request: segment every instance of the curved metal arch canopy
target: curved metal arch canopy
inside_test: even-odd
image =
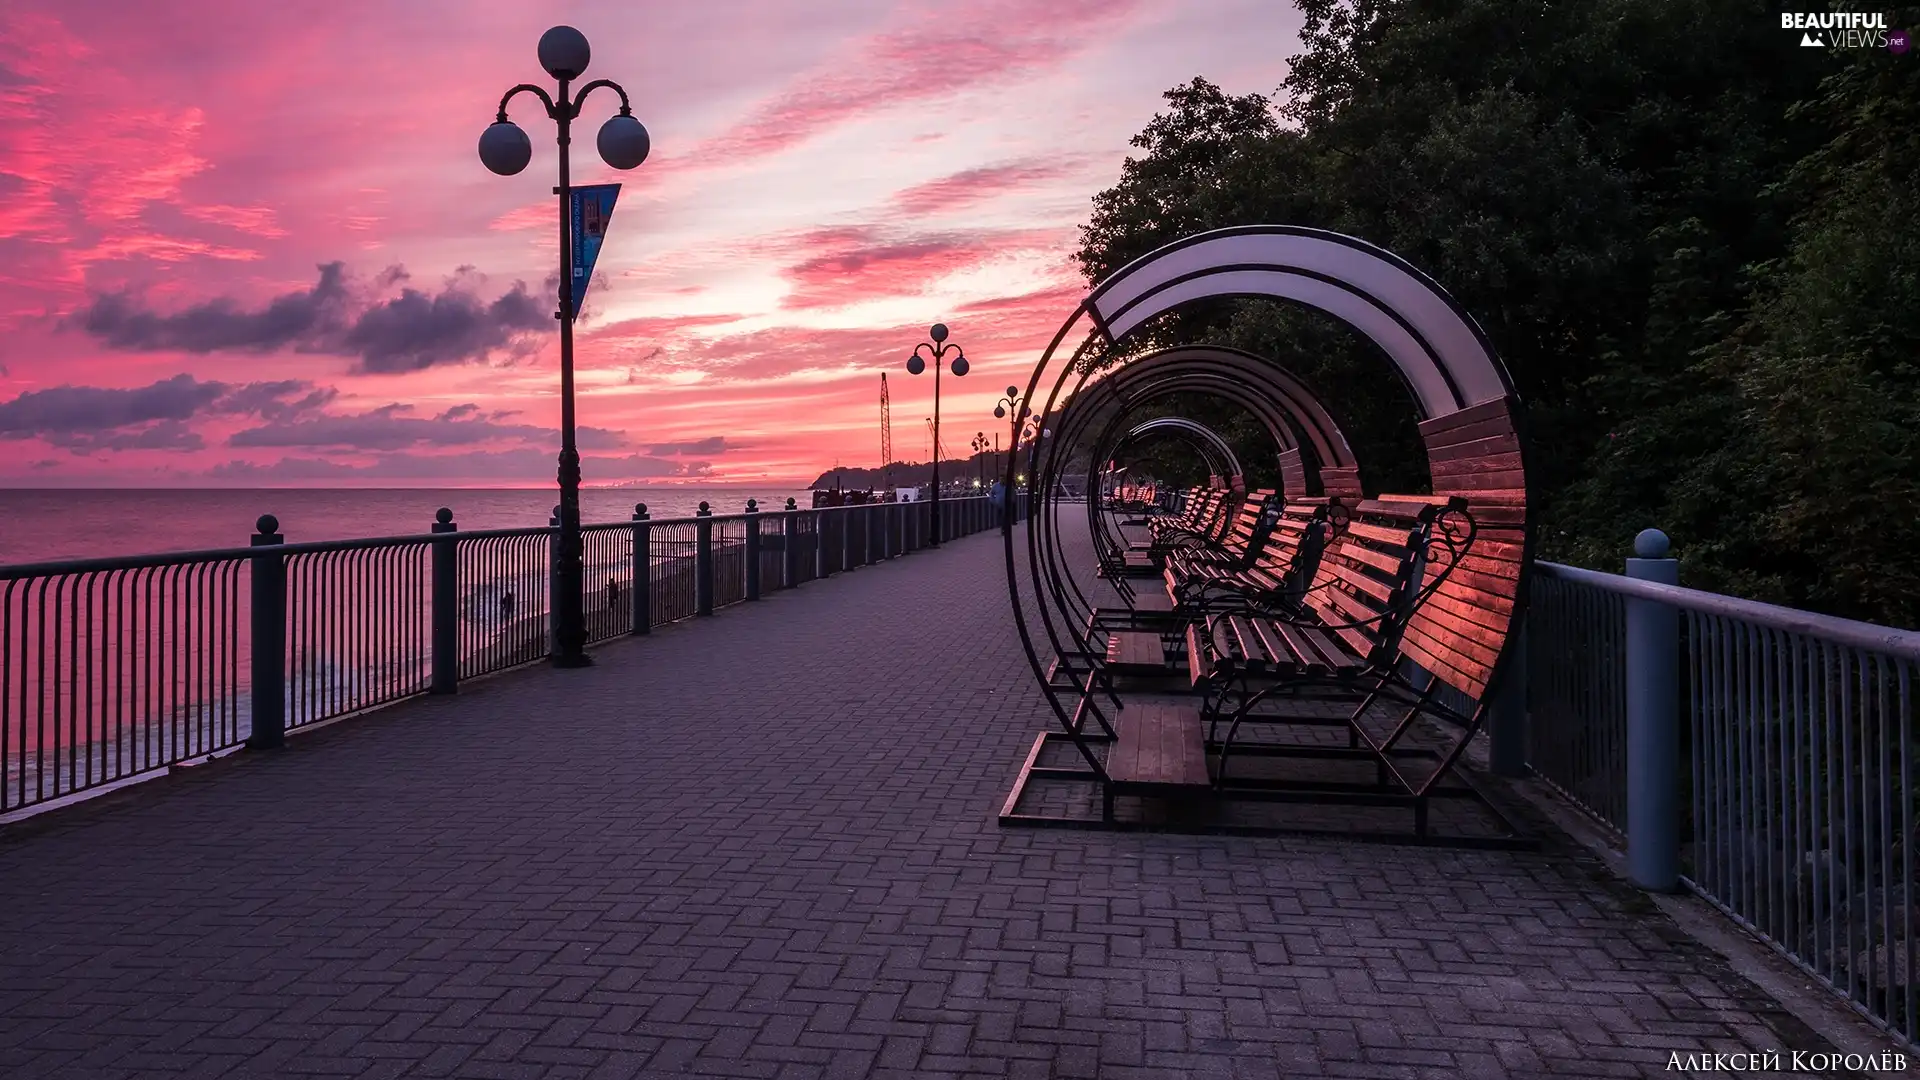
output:
[[[1044,349],[1027,386],[1027,399],[1046,393],[1037,415],[1042,425],[1062,402],[1061,393],[1073,372],[1094,354],[1114,347],[1151,318],[1187,302],[1208,297],[1243,296],[1295,301],[1340,319],[1369,337],[1385,354],[1407,384],[1423,419],[1434,420],[1490,401],[1517,404],[1512,382],[1482,331],[1436,282],[1387,250],[1341,234],[1289,226],[1253,226],[1198,233],[1138,258],[1100,283],[1071,313]],[[1041,662],[1023,606],[1012,530],[1006,532],[1004,546],[1012,612],[1023,649],[1057,719],[1090,768],[1105,775]],[[1048,592],[1042,571],[1050,528],[1027,529],[1028,575],[1037,593]],[[1040,603],[1035,613],[1058,655],[1065,655],[1050,604]],[[1047,390],[1043,384],[1069,335],[1090,324]],[[1025,448],[1030,471],[1039,477],[1048,448],[1035,439]],[[1053,516],[1045,495],[1037,516],[1044,522]],[[1016,454],[1008,455],[1007,482],[1015,479]],[[1522,528],[1521,543],[1531,549],[1531,528]],[[1512,650],[1503,648],[1496,671]],[[1059,462],[1044,461],[1049,475]]]
[[[1292,226],[1246,226],[1196,234],[1139,257],[1096,286],[1084,305],[1108,343],[1121,341],[1150,318],[1197,299],[1238,295],[1290,300],[1321,310],[1362,332],[1384,351],[1411,387],[1426,419],[1510,394],[1514,386],[1480,328],[1434,280],[1390,252],[1344,234]]]
[[[1166,430],[1178,430],[1189,434],[1205,442],[1213,448],[1228,468],[1224,476],[1233,477],[1244,476],[1244,469],[1228,442],[1210,428],[1186,418],[1174,416],[1165,416],[1148,420],[1132,428],[1126,434],[1124,442],[1130,442],[1155,432]]]
[[[1293,421],[1295,441],[1302,435],[1324,466],[1347,468],[1356,466],[1354,455],[1342,431],[1315,390],[1301,378],[1269,358],[1235,347],[1212,344],[1193,344],[1158,349],[1126,361],[1121,367],[1131,380],[1162,366],[1185,370],[1194,366],[1196,361],[1211,362],[1234,373],[1261,395],[1259,404],[1275,406]],[[1283,433],[1275,431],[1276,441],[1283,441]],[[1255,403],[1242,401],[1243,407]]]

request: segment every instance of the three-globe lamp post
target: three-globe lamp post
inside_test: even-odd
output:
[[[930,357],[934,371],[934,413],[931,419],[933,442],[932,488],[930,512],[931,523],[929,545],[937,548],[941,536],[939,456],[940,370],[946,363],[946,355],[952,353],[951,370],[956,377],[966,376],[970,365],[958,344],[947,344],[949,330],[945,324],[937,323],[928,330],[931,341],[917,344],[907,363],[907,370],[912,376],[925,372]],[[924,349],[928,356],[921,356]]]
[[[501,97],[496,119],[479,137],[479,157],[490,171],[507,177],[521,172],[531,160],[531,142],[527,133],[508,119],[507,106],[518,93],[535,94],[558,129],[558,187],[560,284],[558,289],[562,414],[558,477],[560,497],[554,612],[554,665],[562,668],[589,665],[585,650],[583,546],[579,498],[581,474],[576,438],[573,353],[573,305],[570,156],[570,129],[588,95],[603,86],[620,96],[619,112],[602,125],[595,140],[602,160],[615,169],[630,170],[645,162],[650,149],[650,136],[640,121],[632,115],[628,95],[617,83],[603,79],[588,82],[569,98],[570,84],[585,72],[591,56],[586,36],[571,26],[555,26],[541,36],[536,54],[543,69],[559,82],[556,95],[535,84],[518,84]]]

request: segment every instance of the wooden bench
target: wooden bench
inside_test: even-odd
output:
[[[1294,607],[1303,581],[1309,580],[1316,571],[1328,524],[1330,501],[1322,498],[1290,501],[1281,508],[1251,563],[1242,568],[1184,560],[1176,564],[1172,555],[1162,578],[1175,608],[1206,610],[1210,600],[1219,598],[1289,611]]]
[[[1278,493],[1272,489],[1261,489],[1250,493],[1235,516],[1229,531],[1218,546],[1196,543],[1190,546],[1176,546],[1166,555],[1167,573],[1171,575],[1186,572],[1186,568],[1213,566],[1237,569],[1250,565],[1262,546],[1265,536],[1268,516],[1272,501]]]
[[[1343,655],[1323,655],[1319,670],[1303,664],[1236,702],[1216,767],[1217,783],[1226,783],[1237,728],[1247,722],[1299,723],[1305,717],[1258,714],[1263,702],[1312,682],[1344,685],[1359,702],[1346,722],[1354,751],[1372,756],[1383,788],[1413,806],[1416,835],[1427,836],[1429,800],[1437,794],[1463,794],[1440,787],[1487,718],[1519,609],[1521,573],[1526,557],[1526,498],[1510,402],[1504,399],[1483,403],[1419,425],[1431,460],[1434,495],[1384,496],[1373,505],[1423,509],[1432,513],[1424,565],[1417,567],[1400,618],[1382,621],[1395,632],[1367,640],[1371,653],[1364,668],[1352,666],[1361,642],[1342,636]],[[1402,745],[1421,717],[1439,721],[1454,734],[1426,751],[1410,751]],[[1345,599],[1315,608],[1318,615],[1357,612]],[[1399,712],[1376,725],[1365,714],[1377,702]],[[1432,762],[1427,772],[1407,771],[1410,757]],[[1444,688],[1459,696],[1457,702],[1438,692]]]
[[[1105,635],[1108,663],[1125,656],[1124,666],[1112,669],[1112,674],[1139,678],[1180,675],[1188,661],[1181,656],[1181,639],[1188,626],[1216,608],[1262,607],[1274,611],[1292,611],[1319,561],[1330,501],[1311,498],[1283,506],[1252,565],[1238,572],[1197,568],[1192,577],[1166,576],[1168,587],[1164,598],[1144,593],[1127,609],[1096,608],[1089,617],[1088,636]]]
[[[1345,530],[1326,548],[1315,569],[1311,586],[1301,596],[1301,618],[1275,611],[1244,610],[1217,614],[1187,627],[1189,677],[1197,689],[1256,678],[1266,681],[1304,676],[1348,678],[1390,667],[1434,517],[1448,508],[1462,509],[1463,503],[1364,500],[1355,505]]]
[[[1187,494],[1183,509],[1177,513],[1153,518],[1147,521],[1150,538],[1147,543],[1136,543],[1124,549],[1116,547],[1102,552],[1097,577],[1110,579],[1133,577],[1156,577],[1160,572],[1159,561],[1167,542],[1160,538],[1164,535],[1170,539],[1197,529],[1216,504],[1220,489],[1193,488]]]
[[[1149,524],[1150,541],[1143,547],[1159,555],[1178,541],[1193,538],[1206,539],[1219,533],[1228,521],[1226,506],[1231,492],[1222,488],[1210,488],[1197,500],[1190,504],[1190,512],[1171,518],[1157,519]]]

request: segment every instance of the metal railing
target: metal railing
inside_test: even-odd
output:
[[[1668,847],[1677,879],[1843,995],[1874,1020],[1910,1042],[1920,1035],[1920,789],[1920,716],[1916,715],[1912,682],[1920,661],[1920,634],[1846,620],[1645,580],[1668,559],[1634,559],[1627,577],[1536,562],[1527,618],[1528,761],[1533,770],[1625,837],[1634,867],[1659,866]]]
[[[427,535],[287,544],[275,519],[264,516],[249,548],[0,567],[0,818],[248,745],[276,746],[283,734],[428,692],[453,693],[459,682],[544,659],[551,654],[555,527],[461,532],[444,509]],[[925,547],[930,515],[926,503],[799,509],[787,509],[653,521],[641,507],[631,521],[583,526],[584,606],[589,643],[634,634]],[[995,526],[999,516],[984,497],[943,500],[944,531],[955,537]]]

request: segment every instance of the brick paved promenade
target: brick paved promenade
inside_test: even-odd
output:
[[[1044,711],[1010,627],[998,539],[989,534],[600,649],[593,670],[519,672],[297,738],[282,754],[240,756],[0,831],[0,1077],[638,1077],[1404,1077],[1663,1076],[1669,1052],[1824,1047],[1589,861],[1566,852],[1482,853],[1304,841],[999,829],[993,818]]]

